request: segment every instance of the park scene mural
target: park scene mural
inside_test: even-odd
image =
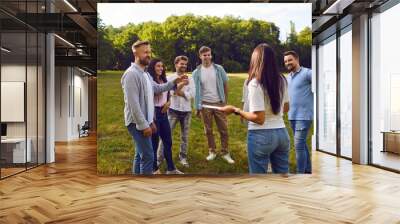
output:
[[[263,53],[263,67],[276,67],[276,75],[287,78],[290,74],[290,62],[285,62],[285,58],[291,58],[285,52],[292,51],[296,52],[298,64],[303,68],[311,69],[311,4],[275,4],[261,3],[229,4],[181,3],[166,4],[156,3],[127,4],[115,3],[98,3],[98,137],[97,168],[99,174],[150,174],[146,167],[152,166],[151,174],[247,174],[260,173],[251,168],[253,162],[248,143],[252,127],[257,127],[256,120],[245,120],[257,115],[259,111],[251,111],[253,103],[249,103],[250,109],[245,110],[244,106],[248,101],[247,90],[252,96],[253,92],[247,81],[255,62],[257,48],[273,54]],[[296,151],[292,128],[287,113],[283,113],[284,98],[282,94],[282,123],[288,134],[287,162],[287,173],[297,173]],[[147,107],[149,98],[144,98],[146,103],[141,102],[142,90],[150,88],[134,85],[129,76],[140,78],[147,73],[154,85],[164,85],[163,93],[156,89],[151,90],[153,110]],[[279,163],[274,156],[274,148],[265,153],[266,161],[266,173],[280,173],[273,163]],[[217,78],[205,79],[207,60]],[[311,154],[311,137],[313,133],[312,126],[306,136],[307,148]],[[141,128],[141,116],[148,118],[149,109],[153,113],[151,121],[144,122]],[[236,116],[229,108],[222,109],[226,105],[241,109]],[[146,128],[151,132],[146,144],[139,144],[140,139],[146,139]],[[214,98],[222,100],[216,104],[207,104],[206,100]],[[158,65],[165,74],[166,79],[157,76]],[[264,126],[268,124],[268,110],[266,108]],[[213,80],[217,82],[212,85],[214,92],[207,85]],[[134,109],[132,105],[140,107],[143,113]],[[272,98],[263,105],[267,108]],[[146,163],[147,155],[151,156],[151,160]],[[272,55],[274,59],[265,59]],[[165,103],[159,100],[165,97]],[[131,105],[136,100],[140,103]],[[113,19],[113,15],[121,20]],[[218,80],[222,80],[220,88]],[[171,82],[170,89],[166,87]],[[156,134],[158,140],[155,144]]]

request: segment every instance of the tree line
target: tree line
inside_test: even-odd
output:
[[[283,60],[283,53],[287,50],[294,50],[299,54],[301,66],[311,67],[311,41],[312,39],[311,30],[308,26],[299,32],[296,32],[295,23],[291,21],[290,24],[291,29],[284,42],[279,39],[280,29],[273,23],[261,20],[251,19],[246,20],[239,17],[230,16],[226,16],[222,18],[211,16],[196,16],[192,14],[188,14],[181,16],[170,16],[164,22],[160,23],[150,21],[138,24],[134,24],[130,23],[125,26],[117,28],[110,26],[105,26],[99,18],[98,23],[98,68],[101,70],[122,70],[127,68],[133,60],[131,46],[137,40],[148,40],[151,44],[153,56],[162,59],[166,65],[168,70],[174,70],[173,62],[175,57],[179,55],[186,55],[189,59],[188,71],[192,71],[200,62],[198,55],[198,49],[204,45],[208,46],[212,49],[213,61],[224,66],[227,72],[247,72],[252,52],[255,47],[260,43],[267,43],[276,50],[280,71],[285,71]]]

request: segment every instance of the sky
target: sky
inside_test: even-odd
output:
[[[119,27],[131,23],[137,24],[143,22],[151,21],[158,22],[163,22],[168,17],[172,15],[183,15],[189,13],[196,15],[203,16],[207,15],[212,16],[222,17],[226,15],[231,15],[245,19],[253,18],[275,23],[280,29],[280,40],[286,40],[286,36],[290,31],[290,21],[295,22],[296,31],[298,32],[307,26],[311,28],[311,3],[98,3],[97,7],[99,16],[105,25],[111,25],[114,27]]]

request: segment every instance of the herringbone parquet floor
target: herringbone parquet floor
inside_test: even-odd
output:
[[[66,144],[57,144],[56,163],[40,167],[0,181],[0,223],[179,223],[356,223],[400,223],[400,175],[368,166],[353,165],[350,161],[336,158],[316,151],[313,155],[313,175],[293,175],[286,177],[270,175],[262,176],[250,176],[246,175],[219,177],[202,176],[180,177],[140,177],[124,176],[112,177],[96,176],[96,142],[94,137],[83,140]]]

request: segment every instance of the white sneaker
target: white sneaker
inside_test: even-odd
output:
[[[154,174],[162,174],[160,169],[157,169],[157,170],[152,173]]]
[[[234,164],[235,162],[231,157],[229,153],[226,154],[221,157],[228,162],[230,164]]]
[[[177,169],[174,170],[170,171],[167,171],[166,174],[168,175],[173,174],[171,175],[178,174],[185,174]]]
[[[209,161],[214,160],[216,158],[216,154],[212,152],[210,152],[206,159]]]
[[[180,162],[183,166],[188,167],[189,167],[189,163],[188,163],[186,158],[182,158],[181,160],[180,158]]]

